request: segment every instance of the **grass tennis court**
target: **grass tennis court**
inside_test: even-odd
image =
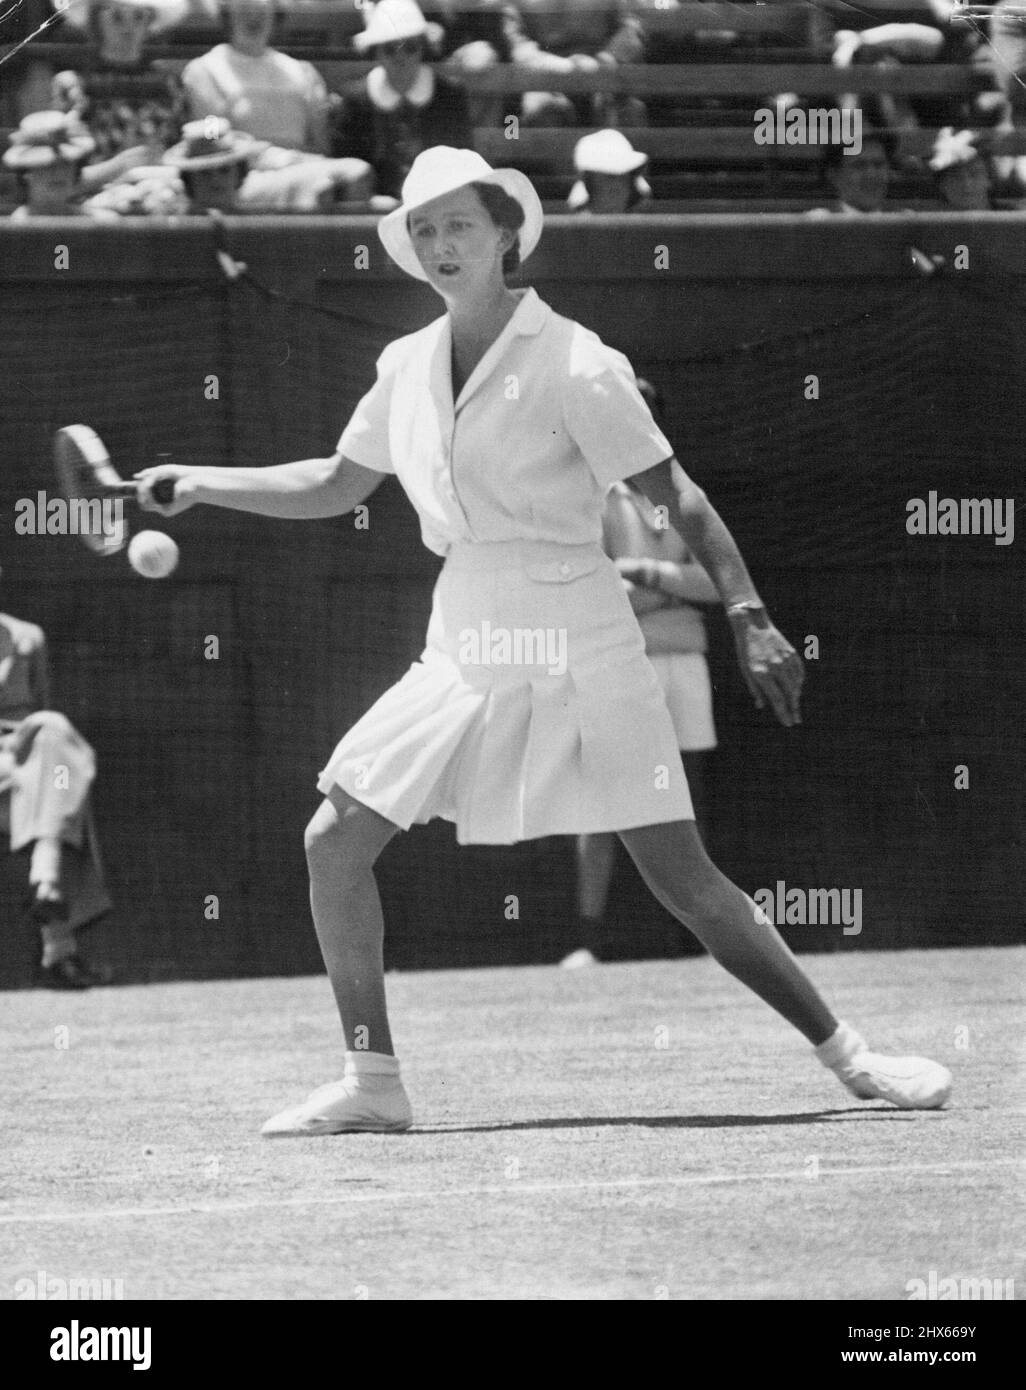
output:
[[[909,1279],[956,1276],[1016,1279],[1016,1297],[1026,1294],[1021,1221],[1024,1074],[1021,1026],[1026,950],[1006,949],[834,954],[807,959],[835,1007],[882,1049],[925,1052],[953,1069],[956,1088],[948,1111],[913,1114],[854,1100],[812,1059],[799,1036],[706,958],[605,966],[573,973],[542,967],[390,975],[391,1007],[417,1127],[407,1135],[265,1141],[257,1131],[269,1114],[341,1072],[341,1046],[327,981],[313,977],[124,988],[74,996],[24,991],[4,996],[3,1075],[7,1161],[0,1211],[1,1296],[10,1299],[20,1278],[121,1278],[124,1298],[161,1299],[903,1299]]]

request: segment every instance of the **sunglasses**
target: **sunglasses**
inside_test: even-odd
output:
[[[380,54],[386,57],[397,56],[403,53],[421,53],[423,49],[422,41],[418,38],[411,38],[383,43],[377,46]]]

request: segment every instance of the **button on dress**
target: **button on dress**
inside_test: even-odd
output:
[[[451,327],[448,315],[388,346],[378,359],[376,383],[360,401],[337,446],[340,453],[364,467],[396,475],[418,513],[424,544],[446,560],[435,587],[425,649],[402,678],[381,696],[339,742],[317,782],[324,795],[337,786],[404,829],[439,816],[454,822],[459,843],[506,844],[547,835],[613,831],[695,817],[672,722],[618,572],[601,545],[604,497],[612,484],[664,461],[674,452],[639,394],[629,361],[580,325],[555,313],[530,289],[518,292],[519,305],[453,401],[451,377]]]

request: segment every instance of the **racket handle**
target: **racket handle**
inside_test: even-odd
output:
[[[152,489],[152,494],[156,501],[162,505],[167,505],[174,500],[176,484],[174,479],[165,478],[158,481]],[[135,482],[123,482],[104,490],[104,495],[119,497],[130,500],[137,500],[139,491],[138,486]]]

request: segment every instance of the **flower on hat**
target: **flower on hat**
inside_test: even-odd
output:
[[[941,129],[938,133],[928,167],[935,173],[943,172],[958,165],[967,164],[980,157],[981,153],[976,143],[978,137],[976,132],[965,130],[955,132],[954,128],[949,126]]]
[[[50,166],[60,161],[75,164],[85,161],[95,151],[95,142],[75,113],[54,111],[32,112],[21,120],[19,127],[9,135],[10,148],[4,153],[3,162],[6,167],[23,172]]]

